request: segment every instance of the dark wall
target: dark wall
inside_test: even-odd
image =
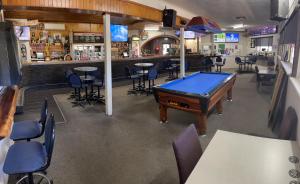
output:
[[[67,82],[65,78],[64,74],[68,69],[72,69],[76,67],[85,66],[94,66],[99,68],[100,72],[104,73],[104,62],[89,62],[85,63],[72,63],[50,64],[43,64],[27,65],[23,65],[22,70],[22,75],[23,73],[21,85],[24,86],[30,86],[50,84],[54,84],[65,83]],[[112,61],[112,75],[113,81],[115,81],[127,79],[127,75],[125,71],[126,66],[134,66],[135,63],[142,62],[150,62],[155,64],[159,64],[160,73],[164,73],[165,69],[171,58],[177,58],[175,57],[158,57],[160,58],[154,57],[156,58],[130,59],[125,60]],[[192,71],[200,70],[204,68],[203,60],[203,56],[199,55],[192,55],[190,56],[186,56],[186,61],[189,65]]]

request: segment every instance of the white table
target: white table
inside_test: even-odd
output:
[[[299,168],[300,163],[294,164],[289,161],[289,156],[299,156],[299,148],[297,142],[272,139],[252,136],[228,132],[219,130],[213,138],[189,177],[186,183],[189,184],[289,184],[290,181],[296,181],[298,180],[289,176],[289,170]]]

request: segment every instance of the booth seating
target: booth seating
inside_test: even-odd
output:
[[[202,155],[203,152],[200,143],[198,139],[198,134],[194,124],[192,124],[187,128],[174,140],[172,144],[177,164],[179,176],[180,184],[184,184],[192,172],[198,161]]]
[[[20,183],[26,181],[30,184],[35,184],[34,176],[42,177],[48,184],[54,183],[46,176],[46,170],[50,165],[52,157],[53,147],[54,149],[55,133],[55,123],[54,116],[55,115],[51,114],[46,123],[45,128],[45,142],[41,143],[36,141],[24,142],[17,142],[10,147],[9,149],[4,163],[3,170],[6,174],[12,175],[17,174],[24,174],[25,176],[20,179],[17,183]],[[35,183],[40,183],[40,181],[39,181]]]
[[[40,119],[38,120],[28,120],[17,122],[14,123],[13,126],[10,138],[15,141],[25,140],[29,141],[32,139],[34,139],[42,136],[44,132],[45,126],[46,121],[48,112],[48,104],[47,99],[45,99],[41,109],[40,115]]]

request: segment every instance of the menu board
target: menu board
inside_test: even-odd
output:
[[[73,33],[73,43],[104,43],[104,39],[102,34],[98,33]]]
[[[225,33],[220,33],[218,34],[214,34],[213,37],[213,42],[216,43],[224,43],[226,38],[226,37]]]

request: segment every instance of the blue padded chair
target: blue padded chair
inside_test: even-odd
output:
[[[69,80],[71,87],[74,88],[75,92],[76,92],[75,96],[76,102],[73,102],[73,104],[78,105],[83,105],[79,102],[82,100],[81,97],[81,89],[89,87],[88,86],[88,84],[83,83],[80,78],[77,74],[74,73],[70,75]],[[87,97],[87,92],[86,94],[86,99]]]
[[[93,81],[92,88],[92,92],[93,90],[94,85],[96,88],[97,86],[97,101],[100,102],[104,103],[105,102],[104,97],[100,92],[104,85],[104,77],[100,71],[100,70],[92,72],[91,71],[91,75],[96,79]]]
[[[131,88],[128,92],[128,94],[137,94],[137,93],[141,88],[141,83],[142,75],[138,74],[138,70],[139,71],[136,67],[132,67],[126,66],[125,69],[125,71],[129,79],[130,78],[132,81],[132,90]],[[138,84],[136,86],[136,82],[137,80]]]
[[[236,64],[240,65],[239,66],[239,71],[242,71],[244,66],[245,69],[245,62],[242,61],[240,57],[236,57],[235,60]]]
[[[45,99],[41,109],[40,116],[40,120],[28,120],[17,122],[15,122],[13,126],[12,131],[10,138],[15,141],[24,140],[30,141],[32,139],[37,138],[43,135],[48,112],[48,104],[47,99]]]
[[[152,88],[155,84],[154,82],[156,78],[157,80],[158,74],[158,72],[156,68],[154,67],[153,67],[149,69],[148,74],[148,88],[149,86],[148,91],[148,93],[151,93],[152,92]]]
[[[44,144],[36,141],[26,142],[18,142],[11,146],[9,149],[4,163],[3,170],[5,173],[10,175],[17,174],[27,174],[20,179],[17,183],[27,180],[29,184],[34,184],[34,180],[33,176],[37,176],[41,177],[46,180],[50,184],[51,182],[49,178],[44,174],[46,170],[50,165],[51,161],[54,144],[55,138],[55,123],[53,114],[51,114],[46,123],[45,130],[45,139]]]

